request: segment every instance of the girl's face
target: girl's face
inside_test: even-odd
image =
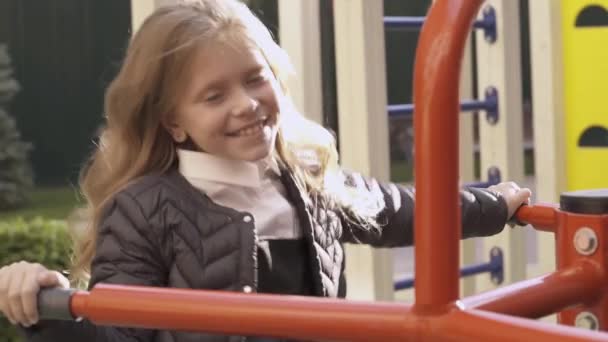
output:
[[[212,43],[200,49],[195,56],[190,76],[191,80],[177,105],[175,113],[171,113],[166,120],[165,125],[176,142],[181,143],[189,137],[198,149],[211,154],[232,159],[255,161],[268,156],[274,145],[277,133],[277,123],[279,108],[278,97],[281,92],[279,85],[263,55],[257,48],[245,46],[238,48],[232,44]]]

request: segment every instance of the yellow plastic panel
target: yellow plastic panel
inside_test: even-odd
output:
[[[563,28],[565,112],[567,184],[569,190],[600,188],[608,188],[608,0],[562,0]],[[543,127],[534,127],[542,132]]]

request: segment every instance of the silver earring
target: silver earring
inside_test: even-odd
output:
[[[186,140],[186,136],[184,132],[179,132],[174,135],[174,140],[175,138],[176,142],[181,143],[185,141]]]

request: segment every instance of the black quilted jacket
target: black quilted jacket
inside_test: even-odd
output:
[[[189,184],[176,170],[163,174],[143,177],[119,193],[108,207],[99,232],[97,252],[92,264],[91,287],[98,283],[106,283],[236,291],[256,291],[256,240],[254,223],[249,214],[217,205]],[[342,242],[366,243],[377,247],[407,246],[413,244],[413,194],[410,189],[393,185],[380,185],[385,207],[377,221],[385,223],[380,234],[352,226],[332,211],[306,206],[289,172],[283,172],[282,180],[290,198],[294,202],[309,248],[314,281],[313,287],[316,297],[344,297],[346,293],[344,274],[345,263]],[[153,341],[172,342],[243,341],[243,337],[217,336],[177,332],[105,327],[96,327],[85,320],[77,323],[44,321],[26,331],[29,341],[75,341],[102,342]],[[462,191],[463,237],[488,236],[501,232],[507,219],[507,210],[505,200],[486,190],[468,189]],[[395,196],[400,196],[401,206],[395,211]]]

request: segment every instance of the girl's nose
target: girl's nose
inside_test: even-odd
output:
[[[238,94],[235,95],[235,99],[231,114],[236,116],[252,114],[256,113],[259,105],[259,101],[245,90],[241,90]]]

